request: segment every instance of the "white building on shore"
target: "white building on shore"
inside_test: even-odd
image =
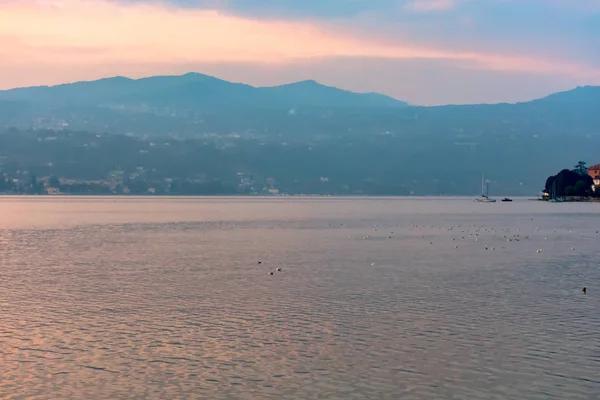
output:
[[[600,163],[595,165],[588,168],[588,173],[593,180],[592,190],[595,191],[600,190]]]

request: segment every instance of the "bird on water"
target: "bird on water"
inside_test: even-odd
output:
[[[583,286],[582,291],[585,295],[587,291],[587,289],[588,288],[584,287]]]

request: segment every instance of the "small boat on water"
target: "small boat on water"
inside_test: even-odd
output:
[[[504,198],[500,201],[505,202],[512,202],[513,200],[509,198],[505,198],[507,197]]]
[[[495,203],[496,201],[496,199],[493,199],[488,197],[484,195],[483,194],[480,198],[476,198],[475,200],[476,202],[485,203]]]
[[[496,200],[489,197],[489,181],[485,181],[483,174],[482,175],[482,192],[481,197],[479,197],[475,199],[476,202],[485,203],[494,203],[497,201]]]

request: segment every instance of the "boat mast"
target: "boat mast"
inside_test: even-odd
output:
[[[481,189],[481,193],[482,197],[486,197],[485,196],[484,192],[485,194],[484,179],[484,175],[482,171]]]

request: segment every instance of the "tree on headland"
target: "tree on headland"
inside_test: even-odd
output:
[[[588,168],[586,163],[582,161],[579,161],[577,165],[574,167],[573,172],[574,172],[581,176],[588,175]]]
[[[591,186],[592,186],[591,182],[587,182],[586,180],[579,180],[574,187],[574,191],[575,195],[586,196],[592,195],[591,194]]]
[[[544,192],[547,193],[552,197],[554,181],[555,181],[556,177],[555,175],[548,177],[546,181]]]
[[[592,191],[591,187],[593,182],[591,177],[587,173],[587,167],[585,175],[580,173],[582,170],[578,171],[565,169],[559,172],[557,175],[549,177],[546,182],[545,190],[552,199],[570,196],[577,197],[586,197],[590,196]],[[577,165],[584,167],[586,163],[581,163]]]

